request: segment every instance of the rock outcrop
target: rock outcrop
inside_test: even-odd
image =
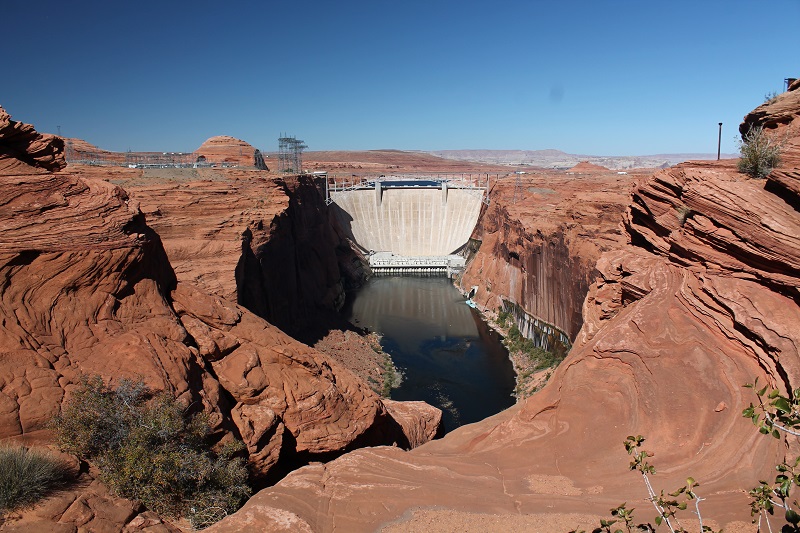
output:
[[[256,150],[252,145],[242,140],[229,136],[214,136],[202,143],[200,147],[196,149],[194,153],[199,158],[203,158],[206,162],[221,163],[233,163],[243,167],[251,167],[256,166],[257,154],[261,155],[260,151]],[[262,166],[264,163],[263,155],[260,160]],[[262,168],[266,169],[266,165]]]
[[[45,428],[83,375],[98,375],[112,384],[122,378],[141,379],[152,389],[170,391],[192,409],[208,412],[217,439],[240,438],[246,443],[254,475],[269,480],[298,464],[323,459],[361,445],[418,442],[431,423],[427,410],[420,417],[419,429],[404,435],[403,428],[409,426],[408,412],[397,423],[382,402],[363,381],[325,355],[293,339],[243,307],[176,278],[158,235],[147,225],[138,204],[123,189],[104,181],[79,177],[67,171],[48,173],[64,166],[59,143],[50,148],[30,127],[12,121],[0,108],[0,133],[12,132],[13,145],[2,142],[0,204],[0,438],[27,436]]]
[[[4,140],[0,146],[0,174],[23,174],[40,173],[59,170],[67,166],[64,157],[64,144],[63,140],[52,135],[45,135],[37,133],[32,125],[25,124],[11,120],[8,113],[0,106],[0,139]]]
[[[800,90],[800,80],[795,80],[787,92],[777,96],[773,101],[763,104],[747,115],[740,127],[740,131],[743,135],[754,126],[762,126],[770,135],[774,135],[776,141],[784,143],[784,147],[781,158],[783,163],[767,177],[767,186],[773,192],[781,196],[796,209],[800,208],[797,199],[800,194],[800,174],[796,171],[800,164],[800,136],[797,132],[799,111],[795,101]]]
[[[242,254],[242,233],[250,226],[269,226],[271,221],[286,211],[290,201],[283,181],[253,170],[203,168],[198,169],[159,169],[158,173],[150,169],[123,169],[123,173],[113,176],[114,182],[122,186],[138,202],[150,226],[159,234],[178,280],[196,285],[204,291],[232,301],[237,301],[236,266]],[[101,179],[110,174],[107,168],[76,166],[71,168],[76,173]]]
[[[477,513],[494,523],[553,530],[594,523],[623,500],[649,520],[644,488],[621,445],[627,435],[643,434],[659,474],[652,478],[656,491],[681,486],[689,474],[701,483],[702,507],[706,525],[744,531],[751,519],[745,490],[774,475],[774,466],[787,452],[781,441],[761,436],[741,412],[755,397],[741,386],[757,377],[785,392],[797,388],[800,377],[800,322],[798,261],[800,226],[797,194],[792,192],[798,170],[800,91],[795,87],[745,122],[769,121],[788,108],[791,119],[781,119],[775,131],[788,134],[784,164],[767,180],[752,180],[737,172],[733,163],[688,163],[662,171],[637,183],[624,219],[625,244],[604,253],[596,265],[596,278],[584,303],[584,321],[571,352],[541,392],[495,417],[457,430],[410,452],[384,448],[356,451],[330,463],[299,469],[276,486],[254,496],[242,510],[217,525],[212,531],[236,531],[245,525],[277,531],[370,531],[394,521],[390,530],[414,530],[436,522],[441,529],[447,521],[478,528],[487,520],[469,521]]]
[[[577,164],[571,168],[566,171],[569,174],[601,174],[611,172],[608,168],[585,161],[582,161]]]

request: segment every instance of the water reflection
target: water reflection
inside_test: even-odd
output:
[[[345,312],[349,319],[361,326],[383,334],[383,349],[391,355],[396,365],[404,374],[402,385],[391,392],[394,400],[423,400],[443,410],[446,429],[451,430],[460,425],[481,420],[513,404],[514,373],[506,351],[498,335],[482,322],[478,314],[465,304],[462,297],[446,277],[374,277],[360,290],[349,297]]]

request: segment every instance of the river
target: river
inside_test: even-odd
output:
[[[352,323],[382,335],[382,345],[403,375],[402,384],[390,393],[393,400],[421,400],[442,409],[445,430],[449,431],[461,425],[479,421],[514,404],[512,393],[515,386],[515,377],[511,362],[498,334],[489,328],[476,311],[465,304],[464,299],[447,277],[378,276],[369,280],[361,289],[349,295],[343,312]]]

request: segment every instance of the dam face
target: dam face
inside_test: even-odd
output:
[[[456,253],[466,244],[477,222],[485,196],[486,188],[471,184],[454,185],[445,181],[440,182],[410,180],[406,181],[382,181],[367,182],[360,187],[335,187],[328,193],[340,224],[347,236],[367,253],[387,253],[398,257],[396,263],[411,267],[414,263],[418,266],[441,264],[441,259]],[[417,260],[402,262],[403,258]],[[438,263],[432,258],[440,258]]]

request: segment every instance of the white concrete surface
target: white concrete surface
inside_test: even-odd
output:
[[[442,188],[383,188],[379,200],[375,189],[331,192],[331,198],[337,207],[335,211],[343,228],[355,242],[368,251],[387,252],[402,256],[445,256],[453,253],[467,242],[478,220],[482,202],[480,191],[447,187],[445,202]]]

